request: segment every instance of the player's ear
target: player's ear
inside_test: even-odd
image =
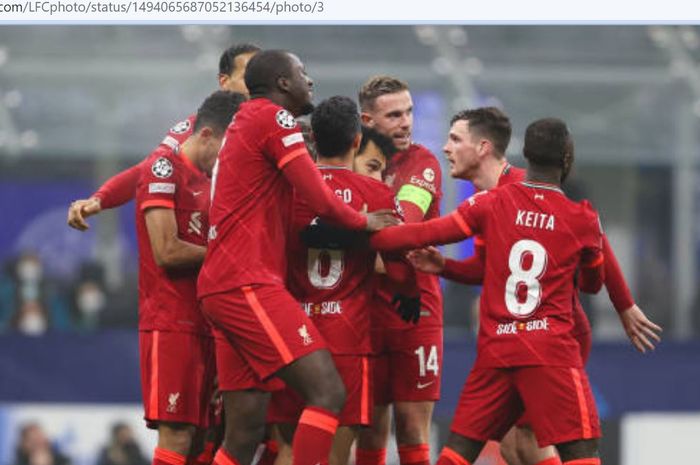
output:
[[[358,132],[355,136],[351,146],[353,153],[355,153],[356,154],[359,149],[361,143],[362,137],[362,133]]]
[[[278,89],[279,89],[285,93],[289,91],[290,87],[290,83],[288,78],[284,76],[279,76],[276,81]]]
[[[230,76],[222,73],[219,73],[218,75],[218,79],[219,87],[223,89],[228,80],[229,80]]]
[[[199,133],[200,137],[205,138],[207,139],[212,137],[214,135],[214,131],[211,127],[207,126],[203,126],[199,131]]]
[[[369,114],[365,112],[361,112],[360,116],[362,125],[368,127],[373,128],[375,124],[373,118]]]

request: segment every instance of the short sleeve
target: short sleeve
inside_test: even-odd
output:
[[[439,201],[441,194],[440,188],[441,184],[441,168],[435,156],[425,149],[421,147],[420,157],[418,162],[414,164],[406,174],[405,179],[405,183],[399,187],[397,194],[397,199],[401,202],[409,202],[415,204],[425,215],[431,205],[435,201]]]
[[[137,207],[140,211],[155,207],[169,208],[173,209],[175,206],[175,197],[177,185],[178,168],[171,156],[166,151],[156,152],[147,161],[141,164],[141,171],[136,195]]]
[[[265,129],[265,138],[263,144],[263,151],[277,167],[279,169],[283,169],[285,165],[301,155],[308,155],[302,132],[299,125],[291,113],[284,108],[271,106],[266,108],[262,112],[262,118]]]
[[[459,205],[457,209],[452,214],[455,220],[466,235],[470,236],[483,233],[486,220],[486,213],[490,210],[490,206],[493,202],[494,195],[486,190],[473,195]]]

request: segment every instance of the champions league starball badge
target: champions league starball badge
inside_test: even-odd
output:
[[[276,120],[278,125],[286,129],[292,129],[296,127],[297,123],[295,119],[290,112],[284,109],[280,109],[276,114]]]
[[[152,168],[152,172],[156,177],[161,178],[167,178],[171,176],[173,172],[173,167],[171,162],[167,158],[160,157],[153,163]]]

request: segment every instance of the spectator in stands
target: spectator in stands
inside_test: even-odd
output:
[[[137,442],[135,441],[132,429],[126,423],[116,422],[112,427],[110,440],[108,444],[104,446],[100,453],[96,465],[149,465],[150,461],[145,458]]]
[[[50,442],[44,431],[38,423],[31,422],[26,424],[21,428],[19,440],[16,450],[16,455],[14,465],[71,465],[70,459],[60,453]]]
[[[49,320],[47,312],[45,308],[41,302],[36,300],[28,300],[22,302],[12,318],[11,324],[11,328],[18,332],[28,336],[39,336],[44,334],[49,328]]]

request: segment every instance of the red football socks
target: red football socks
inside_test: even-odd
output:
[[[278,454],[278,446],[276,441],[269,439],[264,444],[264,449],[257,464],[258,465],[274,465],[275,460]]]
[[[401,465],[430,465],[430,452],[428,444],[420,444],[416,445],[404,445],[398,447],[398,451]]]
[[[330,452],[334,436],[338,426],[338,419],[336,415],[329,411],[316,407],[307,407],[302,413],[294,437],[292,445],[293,465],[315,465],[319,464],[324,465],[328,464]]]
[[[221,447],[218,450],[214,458],[213,465],[241,465]]]
[[[386,449],[361,449],[357,448],[355,456],[356,461],[356,465],[386,465]]]
[[[442,450],[437,462],[436,465],[471,465],[471,463],[452,449],[446,446]]]
[[[158,447],[156,447],[154,453],[152,465],[186,465],[187,457],[178,453],[171,451]]]
[[[562,463],[559,457],[555,456],[541,461],[534,465],[562,465]]]

